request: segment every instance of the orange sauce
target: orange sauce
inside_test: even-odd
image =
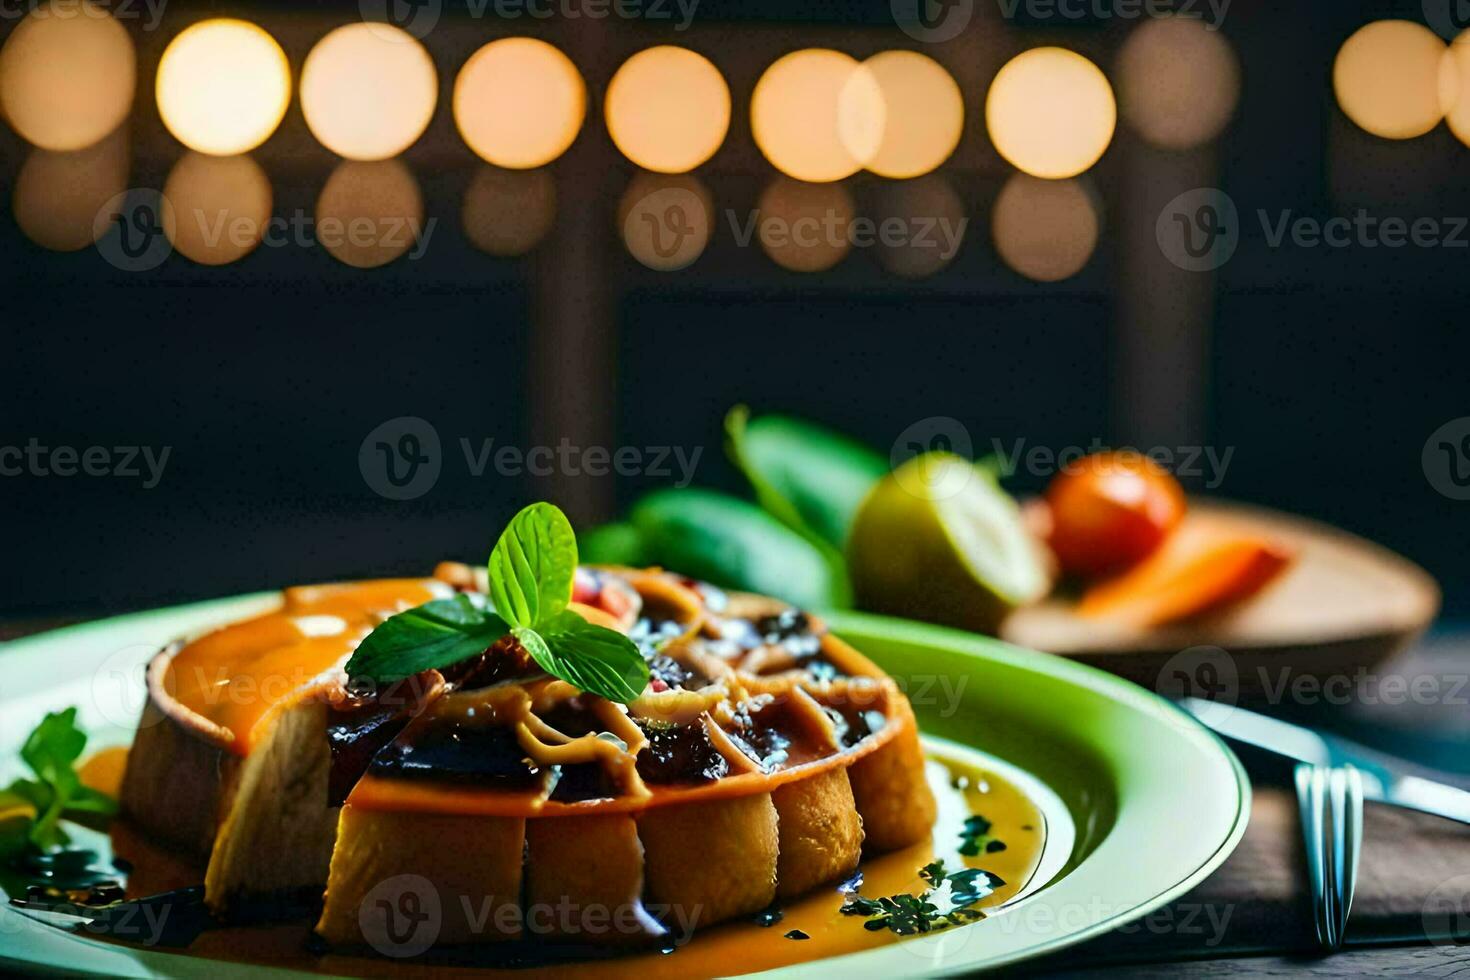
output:
[[[841,915],[844,898],[832,884],[782,906],[782,919],[769,927],[745,920],[697,931],[671,954],[652,952],[528,968],[504,969],[473,965],[478,954],[487,961],[496,954],[491,946],[447,959],[392,959],[367,953],[314,955],[307,948],[310,922],[217,929],[205,932],[181,955],[322,973],[374,977],[426,977],[453,975],[537,980],[575,976],[601,980],[656,980],[749,973],[908,941],[887,930],[867,931],[862,917]],[[1011,782],[946,756],[930,757],[927,776],[940,805],[931,841],[863,861],[861,895],[871,898],[924,891],[918,870],[936,858],[943,858],[949,871],[976,866],[997,875],[1006,882],[975,907],[993,910],[1045,883],[1035,877],[1048,843],[1046,816],[1036,803]],[[128,886],[129,895],[151,894],[198,883],[203,872],[117,821],[112,832],[113,850],[136,866]],[[1006,843],[1006,850],[967,858],[958,853],[965,817],[979,813],[991,822],[991,836]],[[87,780],[98,779],[99,789],[120,769],[118,754],[83,767]],[[983,942],[984,923],[957,928],[979,931],[966,941]],[[807,934],[806,941],[785,938],[792,929]]]
[[[253,745],[252,732],[263,718],[349,656],[363,637],[386,616],[452,593],[448,586],[434,579],[394,579],[300,587],[285,590],[281,609],[209,633],[184,646],[169,665],[164,687],[180,704],[233,735],[229,750],[245,756]]]

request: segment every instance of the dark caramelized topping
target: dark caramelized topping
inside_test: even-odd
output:
[[[570,765],[557,767],[557,777],[550,799],[557,802],[569,803],[597,799],[607,799],[618,795],[618,787],[599,763],[577,763]]]
[[[651,784],[696,783],[713,781],[724,777],[729,771],[728,763],[713,745],[702,722],[697,721],[687,725],[673,726],[650,723],[640,723],[649,742],[637,756],[636,767],[642,779]]]
[[[445,680],[456,688],[465,689],[481,688],[508,681],[526,679],[544,673],[514,636],[506,635],[498,640],[481,655],[446,668],[444,672]]]
[[[419,711],[431,692],[441,686],[440,674],[430,671],[401,680],[378,691],[369,691],[354,683],[348,687],[349,698],[333,706],[329,713],[327,733],[331,754],[328,793],[328,806],[338,806],[345,800],[351,789],[367,770],[375,755],[400,733],[411,718]]]
[[[433,723],[409,728],[373,759],[369,772],[375,776],[469,784],[504,790],[528,790],[540,787],[542,775],[529,765],[512,728],[477,723],[472,720],[451,720],[440,718]]]
[[[690,681],[695,677],[693,673],[668,656],[658,655],[650,659],[651,684],[654,691],[673,689],[691,689]]]
[[[820,637],[816,634],[806,613],[793,608],[789,608],[776,615],[763,617],[754,621],[753,626],[765,643],[782,646],[795,656],[804,657],[816,654],[820,647]]]

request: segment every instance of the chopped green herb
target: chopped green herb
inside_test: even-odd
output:
[[[990,836],[991,822],[983,816],[974,815],[966,819],[964,826],[960,833],[962,843],[959,849],[961,856],[972,857],[984,853],[995,853],[1006,850],[1006,844]]]
[[[870,931],[888,930],[898,935],[910,935],[938,931],[984,918],[983,912],[970,907],[1004,883],[999,877],[980,869],[968,869],[946,874],[943,860],[939,860],[920,868],[919,875],[930,887],[921,895],[903,893],[875,900],[852,894],[841,910],[842,914],[866,917],[864,928]],[[944,902],[943,912],[939,903]]]
[[[116,804],[110,797],[82,784],[74,766],[86,745],[87,736],[76,724],[77,709],[73,707],[60,712],[48,713],[30,734],[20,750],[21,757],[36,775],[36,779],[17,779],[0,792],[0,811],[27,808],[34,810],[23,835],[18,832],[0,837],[0,857],[8,857],[29,847],[46,853],[65,845],[68,839],[59,822],[62,818],[83,816],[108,818],[116,812]]]
[[[635,644],[620,632],[590,623],[569,608],[578,558],[576,538],[568,519],[556,506],[545,502],[530,505],[515,516],[495,544],[488,562],[490,602],[469,594],[433,601],[389,618],[364,639],[346,665],[348,676],[389,683],[431,668],[443,668],[478,655],[507,633],[511,633],[542,670],[590,693],[625,703],[638,698],[648,683],[649,667]]]

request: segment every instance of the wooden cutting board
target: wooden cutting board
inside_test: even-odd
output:
[[[1281,668],[1320,678],[1370,668],[1417,638],[1439,612],[1440,588],[1422,568],[1395,553],[1349,533],[1312,520],[1257,507],[1197,499],[1190,502],[1191,512],[1237,521],[1284,544],[1296,552],[1294,563],[1262,593],[1227,610],[1186,622],[1146,630],[1077,617],[1074,597],[1056,596],[1012,614],[1002,627],[1001,637],[1014,644],[1075,658],[1156,689],[1162,672],[1180,666],[1191,669],[1208,654],[1181,653],[1199,647],[1217,647],[1227,651],[1239,678],[1239,696],[1248,699],[1269,691]]]

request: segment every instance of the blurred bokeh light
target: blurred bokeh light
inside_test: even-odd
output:
[[[964,204],[949,180],[943,174],[929,174],[913,180],[886,183],[878,189],[874,218],[881,229],[884,222],[898,219],[909,232],[900,242],[887,242],[879,235],[876,247],[879,261],[887,271],[908,279],[918,279],[934,275],[952,262],[963,242],[968,222]]]
[[[927,173],[940,165],[952,154],[960,139],[964,123],[964,105],[961,90],[951,75],[939,63],[924,55],[904,50],[891,50],[872,56],[863,63],[872,74],[882,94],[885,106],[883,134],[877,150],[866,163],[867,169],[884,177],[911,178]]]
[[[1165,149],[1185,150],[1215,139],[1231,119],[1240,95],[1240,74],[1238,60],[1230,43],[1218,29],[1211,29],[1200,19],[1189,17],[1149,18],[1132,31],[1119,53],[1116,75],[1119,111],[1127,125],[1150,143]]]
[[[1453,106],[1458,92],[1452,61],[1446,59],[1446,43],[1426,26],[1405,20],[1382,20],[1365,25],[1346,40],[1338,52],[1333,68],[1333,84],[1339,106],[1354,123],[1371,134],[1389,139],[1408,139],[1423,135],[1433,129]]]
[[[272,191],[267,175],[253,159],[245,155],[226,157],[189,153],[172,167],[162,192],[173,208],[175,221],[171,236],[172,243],[179,252],[196,262],[206,265],[222,265],[237,261],[255,249],[262,239],[271,217]]]
[[[1008,62],[992,81],[986,100],[986,124],[997,151],[1016,168],[1041,178],[1058,179],[1077,175],[1094,165],[1111,143],[1116,121],[1116,108],[1112,90],[1102,71],[1089,60],[1070,50],[1054,47],[1031,48]]]
[[[466,191],[462,206],[461,221],[464,234],[476,248],[495,257],[512,257],[526,254],[539,243],[554,224],[556,215],[556,190],[554,178],[545,170],[508,170],[486,164],[480,167]]]
[[[1038,282],[1054,282],[1069,278],[1085,267],[1097,245],[1101,223],[1095,198],[1083,179],[1043,180],[1024,174],[1014,174],[1008,180],[995,201],[992,212],[992,234],[997,252],[1006,265],[1021,275]]]
[[[804,49],[783,56],[766,69],[757,83],[751,97],[751,123],[754,140],[768,161],[781,172],[800,181],[821,182],[840,180],[862,169],[876,154],[884,137],[886,110],[882,91],[872,71],[848,55],[830,49]]]
[[[1470,30],[1466,30],[1457,36],[1444,53],[1445,66],[1443,72],[1445,88],[1444,101],[1448,107],[1446,122],[1453,133],[1463,143],[1470,147]]]
[[[605,118],[612,141],[627,158],[646,170],[664,173],[683,173],[698,167],[716,152],[724,140],[729,127],[731,107],[729,88],[717,67],[704,56],[685,48],[665,45],[642,50],[623,63],[611,79],[605,97]]]
[[[69,252],[81,250],[94,243],[94,223],[98,213],[107,202],[127,189],[129,173],[129,144],[127,130],[118,129],[101,141],[81,150],[62,152],[38,149],[32,151],[17,174],[12,201],[14,219],[24,235],[38,246],[52,251]]]
[[[840,183],[813,184],[777,176],[764,190],[759,200],[757,233],[764,251],[777,264],[791,271],[806,273],[822,272],[834,266],[846,256],[851,247],[850,226],[856,212],[852,197]]]
[[[630,254],[642,264],[658,271],[673,271],[689,266],[703,253],[711,237],[714,223],[713,199],[706,185],[694,175],[671,175],[639,173],[631,180],[620,201],[618,213],[623,240]]]
[[[417,140],[431,120],[438,99],[438,76],[432,60],[422,45],[408,33],[383,23],[349,23],[330,32],[312,48],[303,66],[300,85],[302,107],[309,130],[326,147],[346,159],[366,161],[383,160],[400,154]]]
[[[545,165],[563,154],[574,141],[582,125],[586,110],[586,88],[576,67],[558,48],[537,39],[518,37],[493,41],[475,52],[460,71],[454,86],[453,111],[455,122],[464,141],[478,156],[490,163],[510,169],[528,169]]]
[[[316,207],[316,239],[336,258],[347,265],[363,269],[381,266],[408,252],[424,229],[424,207],[419,185],[408,167],[399,159],[379,161],[343,161],[330,175],[318,199]]]
[[[160,114],[167,129],[184,145],[201,153],[228,155],[243,153],[260,145],[277,129],[290,103],[291,85],[290,67],[281,46],[262,28],[242,20],[216,19],[196,23],[176,36],[165,50],[158,66],[155,89]]]
[[[35,7],[13,30],[0,51],[0,109],[13,128],[28,142],[47,150],[71,151],[91,146],[115,130],[130,112],[136,85],[136,57],[133,43],[126,30],[103,7],[52,2]]]

